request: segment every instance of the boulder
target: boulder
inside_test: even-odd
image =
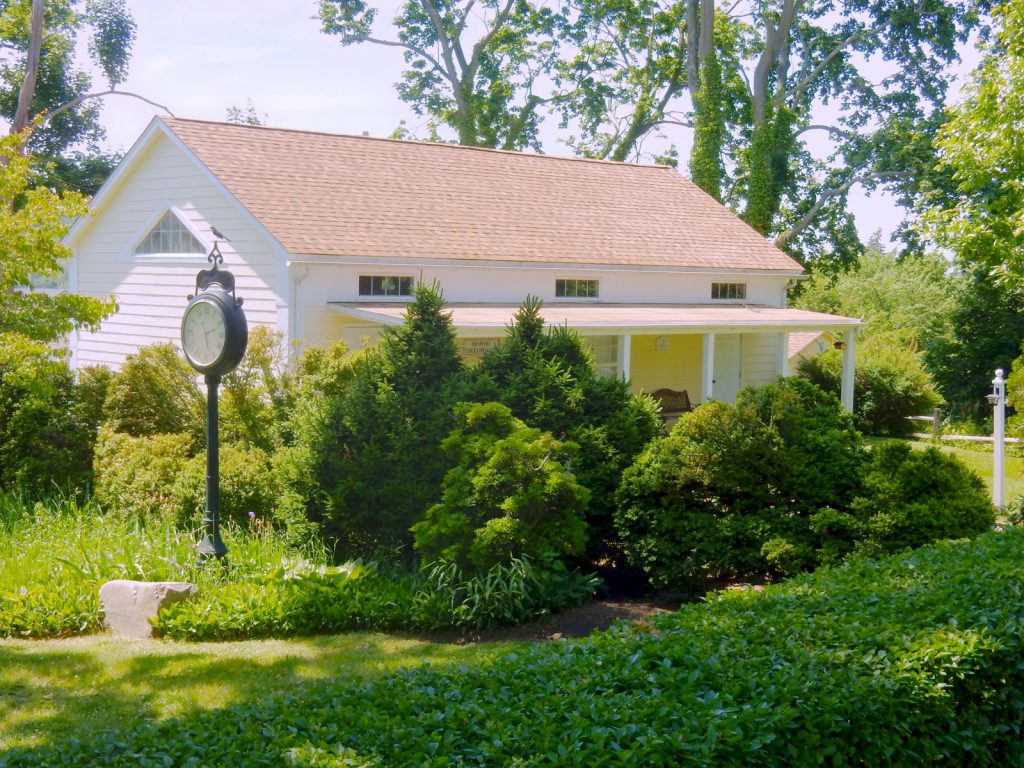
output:
[[[99,594],[105,624],[115,635],[139,638],[152,638],[153,628],[148,620],[156,617],[160,610],[167,605],[186,599],[198,590],[194,585],[184,582],[149,582],[125,580],[113,580],[102,585]]]

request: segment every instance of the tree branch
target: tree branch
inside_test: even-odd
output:
[[[837,137],[852,139],[858,136],[855,132],[843,129],[834,126],[813,124],[802,127],[794,133],[794,138],[798,137],[806,132],[814,130],[822,130],[830,133]]]
[[[495,18],[492,26],[487,32],[473,47],[472,55],[468,67],[471,80],[475,80],[476,73],[478,69],[482,55],[489,43],[497,33],[506,23],[515,4],[515,0],[507,0],[505,7],[501,10]]]
[[[446,76],[445,68],[442,65],[435,57],[418,47],[402,42],[370,37],[360,39],[363,42],[385,46],[402,48],[410,52],[427,60],[435,70],[439,72],[442,76]]]
[[[773,243],[778,247],[783,248],[812,223],[814,219],[828,201],[847,192],[857,184],[885,178],[892,178],[907,177],[912,174],[908,171],[881,171],[853,177],[839,186],[828,189],[821,192],[811,207],[793,227],[778,236]]]
[[[799,97],[828,65],[846,48],[862,36],[873,33],[879,30],[879,26],[858,30],[835,46],[819,64],[789,90],[778,95],[772,106],[780,106],[786,99]]]
[[[78,106],[85,101],[110,96],[125,96],[137,99],[163,110],[173,117],[173,112],[165,106],[133,92],[122,91],[114,89],[113,89],[81,95],[72,100],[49,112],[43,113],[42,118],[45,124],[57,116]]]

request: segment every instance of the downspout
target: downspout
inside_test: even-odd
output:
[[[309,265],[303,264],[296,266],[290,263],[289,267],[295,267],[289,287],[288,316],[288,336],[287,343],[289,357],[298,354],[304,328],[304,324],[301,317],[302,309],[299,304],[300,286],[309,275]]]

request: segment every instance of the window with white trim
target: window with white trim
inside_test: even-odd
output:
[[[414,278],[410,276],[360,275],[359,280],[359,296],[389,297],[400,296],[413,296]]]
[[[556,279],[555,292],[555,296],[561,298],[594,298],[598,297],[598,293],[599,281],[587,279]]]
[[[711,298],[714,300],[746,300],[746,283],[711,283]]]
[[[206,251],[205,247],[177,216],[169,209],[135,249],[135,255],[155,255],[166,254],[187,255],[196,254],[205,255]]]
[[[612,335],[604,335],[600,336],[585,336],[583,340],[589,345],[593,353],[595,368],[598,374],[603,377],[616,377],[619,372],[619,337]]]

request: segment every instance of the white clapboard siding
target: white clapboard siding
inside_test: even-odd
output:
[[[195,292],[196,271],[210,267],[203,255],[160,257],[134,255],[134,248],[170,205],[198,232],[208,238],[211,224],[231,239],[220,243],[226,267],[235,274],[237,294],[245,299],[244,307],[250,325],[265,324],[277,326],[279,319],[278,305],[284,300],[277,284],[280,256],[275,245],[204,172],[202,167],[159,132],[101,199],[101,208],[95,211],[75,243],[78,292],[101,297],[115,296],[119,311],[105,321],[96,333],[80,333],[75,354],[75,366],[101,364],[119,368],[127,355],[148,344],[163,341],[178,341],[181,317],[189,295]]]
[[[745,387],[769,383],[777,379],[777,353],[778,333],[761,333],[759,334],[744,334],[742,338],[741,386]]]

